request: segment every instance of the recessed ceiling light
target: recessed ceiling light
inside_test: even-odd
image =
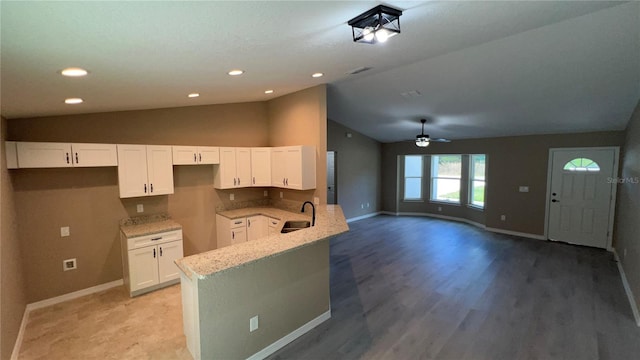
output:
[[[314,78],[318,78],[323,76],[324,74],[320,72],[318,72],[311,75]]]
[[[265,90],[265,92],[263,93],[267,94],[271,94],[275,91],[270,89],[269,90]]]
[[[83,99],[79,98],[67,98],[66,100],[65,98],[65,103],[68,104],[78,104],[83,103]]]
[[[191,98],[196,98],[200,96],[200,94],[198,93],[192,93],[188,94],[188,97]]]
[[[242,75],[244,72],[243,70],[237,69],[233,69],[235,70],[230,70],[228,73],[229,75],[234,76]]]
[[[66,68],[60,71],[63,76],[72,77],[80,77],[88,75],[88,71],[84,69],[76,67],[69,67],[71,68]]]

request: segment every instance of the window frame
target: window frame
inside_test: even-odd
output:
[[[430,178],[429,201],[433,203],[437,203],[451,205],[463,205],[461,196],[462,190],[462,180],[464,179],[463,172],[463,154],[432,154],[430,163],[431,167]],[[437,167],[438,165],[436,161],[441,157],[445,157],[446,156],[457,156],[460,160],[460,177],[457,178],[448,176],[434,176],[434,174],[437,174]],[[452,201],[444,199],[437,199],[437,187],[435,184],[437,179],[458,180],[458,193],[459,193],[457,201]]]
[[[487,177],[487,154],[468,154],[469,159],[469,163],[468,188],[468,193],[467,206],[473,208],[477,209],[484,210],[486,205],[486,199]],[[478,156],[483,156],[485,164],[483,180],[476,180],[475,173],[474,158]],[[484,186],[483,185],[484,192],[483,199],[485,199],[482,205],[475,204],[473,201],[474,197],[474,182],[483,182]]]
[[[403,180],[403,202],[424,202],[424,186],[425,156],[416,154],[408,154],[403,156],[403,172],[402,176]],[[420,196],[417,198],[406,198],[407,178],[415,179],[418,178],[420,179]],[[406,171],[407,157],[413,157],[420,158],[421,166],[420,172],[420,176],[407,176]]]

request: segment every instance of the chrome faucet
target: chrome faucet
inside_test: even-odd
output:
[[[312,221],[311,226],[314,226],[315,224],[316,211],[315,206],[311,201],[305,201],[302,206],[301,211],[303,213],[304,213],[306,204],[310,204],[312,207]]]

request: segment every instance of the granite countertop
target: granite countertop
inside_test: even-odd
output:
[[[182,229],[182,226],[178,223],[174,221],[166,214],[162,214],[158,215],[142,216],[122,220],[120,228],[123,233],[127,238],[131,238],[148,235],[169,231]]]
[[[187,277],[203,279],[218,273],[238,267],[261,259],[278,255],[334,236],[348,231],[349,229],[340,205],[316,205],[316,221],[315,226],[284,234],[279,233],[283,222],[290,220],[310,220],[311,207],[307,207],[306,213],[296,213],[270,207],[256,207],[232,210],[217,213],[230,219],[256,215],[263,215],[279,219],[281,223],[277,234],[261,239],[225,247],[176,260],[176,264]]]

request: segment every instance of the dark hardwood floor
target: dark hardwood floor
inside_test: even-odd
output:
[[[421,217],[378,216],[349,224],[351,231],[331,241],[331,296],[332,318],[272,355],[270,359],[640,359],[640,330],[636,325],[612,254],[602,250],[496,234],[466,224]]]

